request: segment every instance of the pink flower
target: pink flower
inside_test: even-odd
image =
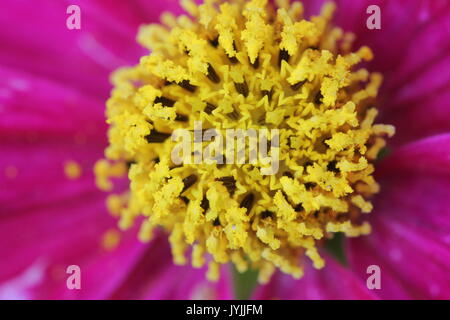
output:
[[[140,23],[156,22],[162,11],[181,12],[176,1],[75,1],[81,8],[81,30],[67,30],[66,23],[68,3],[43,0],[32,2],[16,0],[3,3],[0,12],[0,137],[0,235],[0,299],[81,299],[136,298],[148,299],[233,298],[232,283],[228,268],[224,267],[219,282],[211,283],[204,278],[205,269],[173,266],[166,237],[160,234],[149,244],[139,243],[135,229],[123,233],[116,230],[117,221],[105,209],[105,195],[95,187],[92,169],[107,144],[103,105],[109,94],[109,74],[118,67],[135,64],[145,52],[134,40]],[[343,241],[348,264],[342,265],[326,252],[326,267],[320,271],[308,266],[303,279],[296,280],[277,272],[268,284],[257,288],[254,297],[265,299],[448,299],[450,291],[450,205],[450,106],[450,5],[445,1],[362,1],[339,0],[334,24],[357,34],[357,47],[363,44],[371,47],[376,57],[367,68],[383,73],[385,80],[379,95],[380,122],[396,125],[397,133],[389,142],[390,154],[377,167],[376,174],[382,190],[377,196],[369,219],[373,230],[371,235]],[[378,3],[382,13],[382,30],[368,30],[366,7]],[[82,290],[68,290],[66,267],[74,264],[79,265],[82,273]],[[367,290],[367,268],[370,264],[379,266],[382,272],[381,290]],[[307,16],[318,12],[323,1],[303,1]],[[117,188],[127,188],[124,181]]]

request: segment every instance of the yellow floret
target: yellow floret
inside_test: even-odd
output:
[[[386,146],[386,138],[396,133],[393,126],[375,123],[377,114],[376,99],[382,80],[382,75],[358,68],[357,64],[373,59],[373,54],[367,46],[352,52],[354,36],[332,25],[332,17],[336,6],[332,3],[325,4],[320,14],[309,19],[303,17],[303,7],[301,2],[256,0],[205,1],[202,5],[192,0],[182,0],[182,5],[189,14],[176,17],[166,12],[162,17],[162,23],[141,26],[137,39],[150,53],[141,58],[139,64],[117,70],[112,76],[113,89],[106,105],[109,144],[105,151],[105,158],[95,164],[96,184],[103,190],[112,191],[114,179],[128,179],[130,188],[119,194],[112,194],[107,199],[108,210],[119,219],[119,228],[125,230],[140,222],[138,237],[142,241],[151,241],[159,228],[166,231],[170,242],[174,263],[181,265],[191,262],[194,267],[208,266],[207,279],[217,282],[222,264],[233,263],[240,273],[254,267],[259,270],[258,280],[265,284],[277,269],[300,279],[308,262],[319,270],[326,262],[321,256],[321,246],[338,231],[349,237],[369,234],[370,226],[364,219],[373,209],[372,198],[380,189],[373,176],[379,152]],[[259,144],[247,137],[248,144],[236,143],[236,148],[214,149],[225,143],[226,129],[251,129],[268,139]],[[172,134],[184,128],[192,139],[192,149],[183,156],[181,162],[173,160],[172,153],[178,145]],[[217,159],[233,157],[239,150],[247,159],[254,151],[258,156],[257,161],[218,163]],[[204,134],[214,128],[219,135],[206,141],[193,132],[201,120]],[[117,233],[106,233],[102,245],[111,250],[118,244]],[[82,173],[72,164],[65,167],[66,174],[73,179]],[[277,171],[269,170],[269,159],[275,159]],[[201,158],[208,153],[218,158]]]

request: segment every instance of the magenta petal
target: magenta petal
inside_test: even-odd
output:
[[[51,260],[58,256],[69,256],[91,251],[101,239],[102,231],[114,226],[114,220],[105,212],[103,198],[95,197],[85,197],[83,202],[78,199],[68,199],[63,203],[58,204],[20,214],[15,214],[1,220],[0,227],[0,232],[2,239],[0,243],[0,249],[2,253],[2,261],[9,261],[4,263],[0,269],[0,282],[17,275],[39,259],[46,261]]]
[[[156,299],[177,300],[191,299],[196,300],[228,300],[234,298],[231,273],[228,266],[221,267],[221,276],[217,283],[212,283],[206,279],[206,268],[196,269],[189,266],[181,267],[170,264],[165,270],[145,293],[142,298],[154,300]]]
[[[308,262],[308,268],[305,268],[305,274],[303,278],[299,280],[295,280],[291,277],[280,272],[276,273],[267,285],[259,287],[253,297],[255,299],[263,299],[267,300],[271,299],[292,300],[324,300],[331,299],[335,300],[358,299],[376,299],[376,295],[371,293],[366,287],[364,282],[361,281],[347,269],[326,255],[326,265],[323,269],[319,270],[314,269]]]
[[[90,193],[77,198],[65,198],[65,201],[32,210],[14,214],[3,218],[0,224],[2,263],[0,269],[0,297],[6,299],[106,299],[119,286],[141,254],[145,246],[138,243],[135,232],[128,232],[120,235],[122,240],[117,248],[112,252],[104,248],[103,239],[105,232],[114,228],[117,222],[106,211],[103,197],[99,197],[98,193]],[[78,265],[81,269],[82,290],[68,290],[66,283],[68,276],[66,270],[69,265]]]
[[[47,0],[29,1],[18,0],[2,2],[0,20],[0,29],[9,31],[0,33],[0,42],[2,46],[0,53],[0,60],[3,64],[22,69],[54,79],[78,88],[90,94],[99,96],[103,98],[107,96],[109,88],[108,81],[109,73],[117,67],[138,62],[138,58],[144,51],[135,41],[138,28],[141,23],[157,22],[148,20],[138,7],[131,5],[132,1],[82,1],[68,2]],[[66,12],[67,7],[72,4],[78,4],[81,10],[81,30],[69,30],[66,26],[66,19],[70,16]],[[157,2],[161,4],[153,8],[152,15],[156,15],[164,9],[164,3]],[[39,15],[35,10],[39,7]]]
[[[93,167],[94,163],[102,154],[100,146],[81,145],[75,145],[62,141],[21,142],[2,144],[2,156],[0,160],[0,183],[4,188],[0,194],[0,219],[47,206],[62,204],[68,199],[73,199],[80,202],[85,198],[97,197],[103,198],[103,194],[94,186]],[[80,166],[82,171],[79,179],[71,180],[65,175],[64,168],[66,161],[76,161]]]
[[[354,273],[358,275],[364,283],[371,276],[373,271],[368,271],[368,266],[376,266],[380,267],[381,275],[380,279],[381,289],[373,289],[375,293],[384,299],[411,299],[412,297],[411,293],[408,288],[405,287],[403,283],[399,278],[396,272],[396,268],[388,265],[385,261],[384,255],[380,257],[372,247],[368,243],[367,239],[358,238],[350,241],[346,251],[349,258],[351,267]]]
[[[33,140],[49,137],[55,139],[71,138],[67,142],[72,144],[78,142],[88,142],[106,143],[105,135],[106,127],[104,113],[104,102],[99,99],[95,99],[68,87],[25,72],[11,69],[0,66],[0,134],[2,141]]]
[[[375,223],[383,223],[382,227],[386,229],[385,225],[392,222],[395,226],[399,225],[416,231],[418,237],[424,237],[422,244],[415,244],[411,243],[408,245],[420,247],[428,240],[436,243],[449,250],[450,238],[450,173],[440,173],[424,172],[416,174],[412,173],[400,173],[396,175],[392,174],[389,178],[382,181],[382,190],[375,202],[376,211],[372,217]],[[450,256],[448,251],[447,254],[441,256],[444,263],[450,263]],[[434,254],[433,253],[430,247],[430,254]],[[422,254],[427,254],[426,249]],[[374,227],[375,232],[379,231]]]
[[[5,187],[0,194],[0,217],[20,210],[63,200],[67,197],[85,195],[96,192],[92,171],[95,161],[101,157],[106,143],[106,126],[103,113],[102,103],[64,86],[23,72],[0,67],[0,133],[2,153],[0,160],[0,184]],[[69,161],[75,161],[82,167],[80,179],[71,180],[64,174],[64,166]]]
[[[118,247],[111,251],[99,247],[98,243],[91,243],[93,250],[87,254],[66,256],[61,260],[54,261],[52,265],[48,267],[46,276],[42,282],[38,285],[33,287],[31,291],[34,297],[38,299],[108,299],[111,295],[122,283],[148,246],[138,241],[135,232],[129,232],[121,235],[122,239]],[[73,289],[69,290],[66,283],[68,275],[64,269],[73,264],[79,266],[81,271],[81,290]],[[99,236],[103,235],[104,230],[99,230]]]
[[[448,157],[435,157],[429,152],[430,159],[426,159],[427,139],[416,144],[416,157],[406,158],[410,162],[416,162],[419,169],[413,170],[414,165],[408,163],[404,169],[399,166],[383,176],[381,193],[376,199],[375,210],[371,215],[373,230],[372,234],[367,237],[352,239],[349,245],[352,265],[358,275],[363,275],[368,264],[375,264],[381,267],[382,274],[386,275],[379,294],[386,299],[406,298],[425,299],[429,298],[446,299],[450,298],[450,275],[448,271],[450,267],[450,174],[443,165],[434,170],[434,166],[446,161],[448,169]],[[447,140],[441,137],[436,137],[433,141],[429,141],[430,152],[438,141],[442,142]],[[403,151],[403,156],[409,154],[414,155],[415,151],[412,145]],[[437,153],[442,154],[442,148],[437,148]],[[399,157],[394,155],[394,162],[398,161]],[[430,170],[424,170],[427,165]]]
[[[186,299],[230,299],[233,297],[231,276],[228,266],[223,266],[220,280],[216,283],[209,282],[205,277],[206,268],[196,269],[189,266],[176,266],[173,264],[169,245],[166,237],[162,236],[152,244],[140,258],[139,262],[135,264],[134,268],[129,274],[128,278],[124,280],[122,286],[113,294],[111,298],[116,299],[167,299],[171,300]]]
[[[378,265],[381,270],[381,290],[376,290],[383,299],[450,299],[450,277],[448,273],[450,266],[450,256],[449,241],[443,242],[426,227],[421,228],[413,223],[409,224],[393,219],[385,219],[386,221],[374,223],[373,227],[377,230],[367,239],[353,239],[349,247],[353,270],[364,280],[369,276],[365,273],[369,265]]]
[[[416,93],[414,88],[420,86],[428,86],[430,80],[434,80],[447,79],[447,84],[449,74],[448,69],[441,67],[447,65],[450,54],[450,4],[443,2],[441,6],[438,1],[433,1],[437,8],[427,8],[425,4],[431,5],[431,1],[422,2],[422,7],[416,19],[417,26],[412,30],[416,31],[410,36],[408,46],[402,50],[400,50],[403,54],[401,62],[392,74],[386,80],[387,88],[395,92],[394,94],[398,99],[405,98],[408,90],[397,91],[404,87],[408,87],[410,95],[415,96],[425,93],[432,93],[427,89]],[[435,88],[440,86],[435,84]],[[427,77],[428,73],[432,76]]]
[[[389,100],[385,100],[384,103],[388,107],[380,120],[385,123],[393,124],[397,129],[397,134],[394,138],[394,142],[401,143],[432,135],[450,131],[450,109],[447,107],[450,102],[450,44],[449,49],[443,58],[430,64],[425,70],[422,70],[420,76],[416,78],[411,77],[405,86],[396,90]]]
[[[361,0],[357,1],[349,0],[339,0],[338,5],[338,10],[336,14],[336,24],[345,30],[354,32],[357,37],[356,46],[367,45],[373,49],[375,56],[371,69],[385,73],[387,83],[396,82],[397,70],[404,68],[404,62],[411,71],[419,65],[423,60],[412,63],[413,57],[421,56],[417,50],[423,45],[428,45],[432,44],[431,38],[440,39],[447,33],[445,17],[450,8],[447,1],[432,1],[412,0],[406,3],[400,0],[391,0],[387,1],[379,0]],[[381,30],[369,30],[365,24],[369,15],[365,12],[370,5],[379,5],[381,13]],[[445,46],[439,45],[434,45],[425,49],[430,59],[434,59],[437,53],[445,51]],[[394,88],[392,84],[386,87]],[[434,32],[439,28],[439,32]]]
[[[390,142],[397,145],[425,137],[443,133],[450,132],[450,108],[448,107],[450,103],[450,85],[447,88],[437,93],[432,94],[422,99],[415,100],[400,108],[394,108],[387,110],[380,121],[394,125],[396,128],[396,134]]]
[[[407,171],[435,173],[449,172],[450,168],[450,133],[427,137],[426,138],[406,144],[394,150],[393,154],[383,161],[377,173],[381,175],[389,175],[401,171]]]
[[[385,1],[381,7],[382,17],[382,31],[361,30],[361,35],[365,35],[360,40],[361,45],[365,43],[372,47],[376,57],[371,66],[372,70],[383,72],[385,80],[380,95],[380,101],[379,106],[382,112],[379,122],[393,124],[397,129],[397,133],[391,143],[400,144],[427,136],[448,132],[450,128],[450,109],[446,107],[450,101],[450,5],[444,1],[410,1],[407,6],[400,1]],[[390,10],[397,6],[397,12]]]
[[[137,9],[140,10],[141,15],[145,21],[155,22],[158,21],[162,12],[169,12],[176,16],[183,14],[188,14],[180,7],[180,1],[176,0],[161,0],[157,1],[137,0],[133,0],[134,4]],[[199,3],[203,1],[194,1]]]

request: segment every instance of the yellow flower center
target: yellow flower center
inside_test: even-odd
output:
[[[334,6],[331,2],[323,6],[321,14],[308,20],[302,19],[303,9],[301,2],[276,1],[276,5],[260,0],[228,2],[209,0],[199,6],[190,0],[183,0],[182,4],[190,16],[175,17],[168,13],[163,15],[161,23],[142,27],[137,38],[140,44],[151,50],[151,54],[142,58],[139,65],[118,70],[112,76],[114,88],[107,104],[109,145],[105,152],[106,158],[98,162],[95,168],[99,188],[112,190],[111,179],[128,174],[130,184],[127,193],[110,195],[107,205],[110,211],[120,218],[119,226],[123,229],[131,227],[139,217],[144,217],[139,236],[143,240],[151,240],[153,229],[161,227],[168,232],[175,264],[185,264],[189,253],[193,267],[209,264],[208,279],[218,279],[220,265],[231,261],[241,273],[250,267],[259,269],[259,282],[266,282],[277,268],[297,278],[302,276],[305,259],[310,258],[317,269],[325,265],[318,251],[323,239],[331,239],[336,232],[342,232],[351,237],[370,233],[370,225],[361,218],[372,210],[371,197],[380,190],[373,177],[375,159],[385,144],[384,137],[393,135],[394,127],[373,123],[378,111],[373,107],[382,78],[380,74],[354,68],[358,63],[373,58],[370,49],[364,46],[355,52],[351,51],[354,36],[331,25]],[[171,153],[176,143],[169,138],[176,129],[194,130],[195,121],[202,121],[204,128],[227,129],[279,129],[279,171],[271,176],[262,174],[263,163],[196,163],[177,165],[172,162]]]

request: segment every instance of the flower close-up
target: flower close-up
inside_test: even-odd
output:
[[[321,0],[173,0],[19,1],[4,1],[0,6],[0,144],[1,150],[0,167],[0,299],[256,299],[260,300],[399,299],[450,299],[450,2],[446,0],[325,1]]]

